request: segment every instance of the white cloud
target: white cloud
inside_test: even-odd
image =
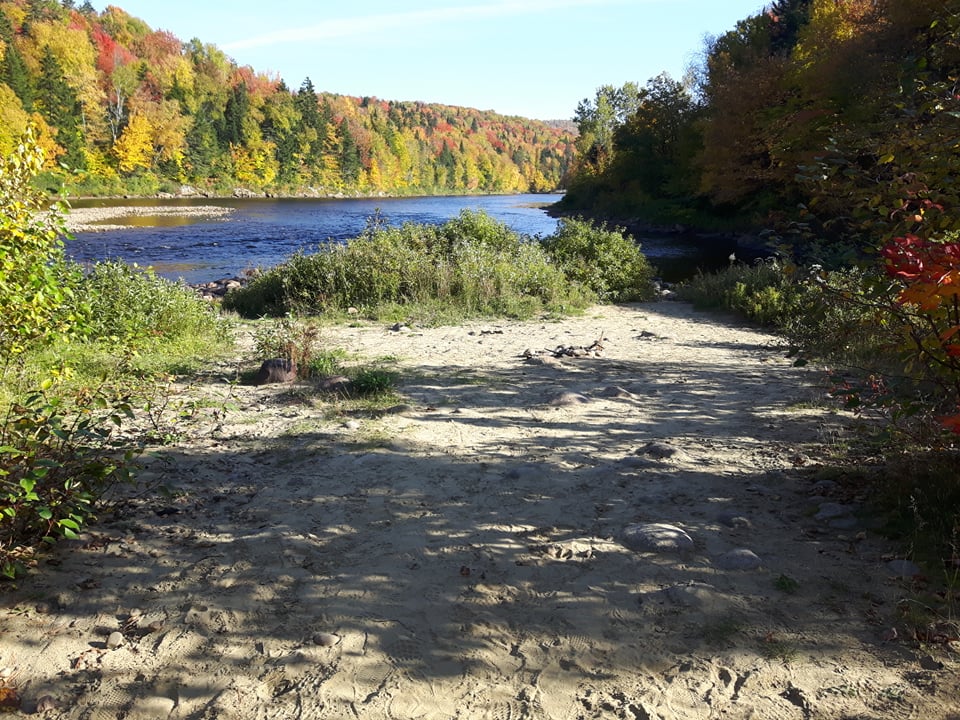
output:
[[[354,39],[378,34],[385,31],[396,32],[404,28],[453,23],[460,23],[493,18],[555,11],[560,8],[617,4],[623,0],[504,0],[498,2],[457,7],[431,9],[334,19],[305,27],[284,29],[224,44],[220,48],[229,51],[290,43],[342,39]]]

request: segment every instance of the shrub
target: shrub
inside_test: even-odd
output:
[[[288,315],[274,322],[265,322],[258,326],[254,334],[255,351],[259,360],[266,360],[280,358],[294,361],[301,375],[309,374],[313,368],[317,343],[319,339],[319,328],[313,323],[299,321],[292,316]]]
[[[362,235],[343,244],[329,242],[312,254],[299,253],[281,265],[266,272],[245,287],[230,292],[224,300],[224,308],[249,316],[343,312],[352,306],[371,314],[394,310],[399,305],[423,307],[446,303],[469,315],[500,314],[526,316],[539,310],[583,307],[593,299],[591,293],[570,282],[538,243],[515,233],[484,214],[465,211],[457,218],[439,227],[409,224],[391,229],[372,222]]]
[[[13,579],[22,569],[23,548],[39,541],[52,542],[58,537],[73,537],[92,516],[96,501],[110,483],[129,478],[132,453],[122,453],[112,446],[112,429],[121,425],[122,417],[132,415],[130,407],[123,399],[111,400],[100,393],[75,397],[73,402],[84,411],[44,392],[37,392],[10,407],[0,429],[0,574]]]
[[[90,338],[94,340],[108,340],[134,346],[196,335],[222,335],[225,327],[213,308],[188,287],[157,276],[151,269],[128,265],[121,261],[107,261],[94,264],[76,279],[72,294],[89,315],[87,322]]]
[[[786,272],[782,264],[775,261],[764,261],[752,265],[734,264],[719,272],[706,274],[701,273],[678,289],[678,295],[701,309],[723,309],[732,311],[762,325],[782,327],[789,321],[797,307],[799,290],[794,281],[795,273]]]
[[[570,280],[590,288],[602,301],[621,302],[648,300],[654,298],[653,270],[642,253],[640,246],[620,229],[609,230],[604,226],[597,227],[588,221],[579,219],[561,219],[557,232],[542,241],[544,247]]]
[[[65,232],[60,207],[55,207],[47,213],[49,203],[44,193],[34,187],[33,181],[43,168],[43,150],[34,142],[32,128],[26,134],[10,157],[0,162],[0,362],[5,367],[11,358],[23,352],[30,342],[68,333],[74,328],[77,319],[61,312],[69,294],[63,285],[63,245],[60,238]]]

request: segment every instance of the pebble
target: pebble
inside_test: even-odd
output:
[[[360,429],[361,425],[360,421],[354,420],[349,420],[344,423],[343,427],[349,430],[356,430]]]
[[[650,523],[646,524],[632,524],[626,527],[623,532],[623,542],[629,548],[636,551],[661,552],[683,552],[693,550],[694,544],[692,538],[681,528],[666,524]]]
[[[717,558],[715,563],[718,568],[725,570],[751,570],[759,568],[762,563],[761,559],[751,550],[743,548],[738,548],[725,553]]]
[[[106,648],[109,650],[113,650],[122,646],[125,642],[124,637],[121,632],[115,631],[111,633],[106,641]]]

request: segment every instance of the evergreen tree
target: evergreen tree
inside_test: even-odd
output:
[[[34,92],[33,82],[25,61],[22,55],[14,42],[14,30],[5,13],[0,10],[0,39],[4,44],[3,53],[0,59],[0,82],[3,82],[12,89],[19,99],[24,109],[28,112],[33,112]]]
[[[221,142],[226,145],[240,146],[244,144],[243,126],[250,109],[250,101],[246,84],[242,83],[231,89],[224,112]]]
[[[343,181],[349,185],[356,184],[360,176],[361,164],[359,149],[353,136],[345,120],[340,123],[340,170]]]
[[[73,169],[85,169],[84,142],[79,122],[81,115],[81,108],[75,93],[66,81],[59,63],[48,46],[41,59],[40,74],[37,85],[38,94],[37,103],[38,109],[51,126],[57,128],[57,142],[67,151],[63,161]]]

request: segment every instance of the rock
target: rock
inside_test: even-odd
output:
[[[632,399],[636,397],[634,394],[622,387],[618,386],[608,386],[601,391],[601,395],[604,397],[608,397]]]
[[[349,420],[344,423],[343,428],[350,430],[359,430],[362,426],[360,422],[356,420]]]
[[[128,713],[123,716],[128,720],[155,720],[159,718],[166,718],[172,713],[176,705],[176,701],[168,697],[156,696],[152,696],[136,700]]]
[[[719,514],[717,519],[722,524],[728,527],[736,529],[749,529],[753,527],[751,521],[740,513],[734,510],[728,510]]]
[[[336,634],[324,632],[319,632],[314,634],[312,639],[315,644],[322,647],[330,647],[340,643],[340,637]]]
[[[658,441],[652,441],[636,451],[636,455],[646,455],[659,460],[663,460],[671,458],[680,458],[681,454],[680,450],[666,443]]]
[[[350,388],[351,380],[345,376],[338,375],[325,378],[319,383],[319,389],[325,392],[334,393],[344,393],[348,392]]]
[[[920,660],[920,665],[922,669],[929,671],[939,671],[944,669],[944,664],[930,655],[925,655]]]
[[[762,564],[760,558],[749,549],[740,548],[729,551],[717,558],[715,563],[718,568],[725,570],[753,570],[759,568]]]
[[[683,552],[692,551],[694,547],[693,539],[684,531],[680,528],[666,524],[653,523],[645,524],[632,524],[626,527],[623,532],[623,544],[633,550],[643,552]]]
[[[550,399],[551,400],[547,403],[552,406],[569,406],[588,403],[592,400],[581,394],[567,391],[559,394]]]
[[[57,701],[53,696],[48,694],[40,697],[37,701],[35,709],[35,714],[41,714],[53,711],[58,709],[59,705]]]
[[[188,197],[197,195],[197,190],[193,186],[187,185],[181,185],[179,189],[179,195],[181,196]]]
[[[852,505],[831,502],[821,503],[815,516],[815,520],[828,520],[852,514],[855,509]]]
[[[293,382],[297,377],[297,364],[292,360],[277,358],[264,361],[259,370],[254,380],[254,385],[260,385],[274,383],[282,383]]]
[[[109,650],[113,650],[122,646],[125,642],[124,637],[119,631],[113,631],[106,640],[106,648]]]
[[[896,559],[887,563],[886,567],[890,572],[899,577],[907,578],[922,574],[922,569],[917,565],[909,560],[901,559]]]
[[[730,601],[716,590],[714,586],[701,582],[695,581],[688,583],[674,585],[662,590],[646,593],[641,599],[642,604],[651,601],[661,604],[666,603],[685,608],[699,609],[708,612],[721,612],[729,606]]]

